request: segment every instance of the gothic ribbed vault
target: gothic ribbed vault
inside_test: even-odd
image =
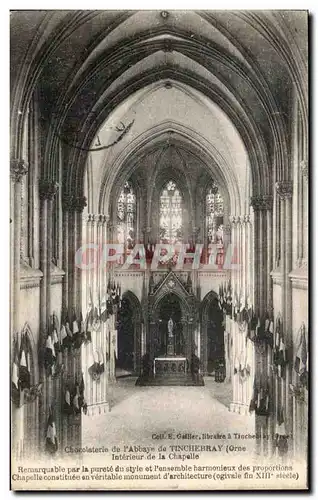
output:
[[[236,12],[227,14],[220,12],[186,12],[172,11],[164,18],[159,11],[63,11],[25,13],[26,28],[19,14],[12,13],[12,56],[17,63],[11,68],[12,96],[12,148],[14,156],[19,156],[23,118],[32,92],[37,87],[42,103],[43,122],[48,124],[47,143],[43,145],[48,178],[54,176],[61,139],[82,148],[89,148],[100,127],[121,104],[132,98],[141,99],[141,93],[149,92],[149,88],[163,79],[173,80],[193,92],[197,91],[220,107],[234,124],[247,150],[252,173],[253,193],[257,194],[258,186],[271,187],[274,165],[279,178],[285,176],[289,168],[288,163],[285,116],[292,97],[291,92],[286,92],[292,80],[296,81],[304,122],[306,117],[305,80],[302,71],[306,57],[306,46],[299,42],[302,34],[295,24],[295,17],[279,12],[254,13]],[[82,190],[87,153],[77,148],[67,148],[63,143],[64,187],[66,191]],[[253,37],[248,36],[253,24]],[[293,52],[297,38],[298,50]],[[44,91],[50,87],[49,95]],[[259,59],[259,52],[265,56]]]

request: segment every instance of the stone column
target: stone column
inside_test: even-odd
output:
[[[284,322],[285,330],[288,331],[291,325],[291,283],[288,275],[292,267],[292,190],[292,181],[282,181],[276,183],[276,190],[281,202],[281,218],[282,222],[281,227],[281,259],[284,285],[282,289],[283,318]]]
[[[245,235],[245,272],[244,279],[245,297],[249,297],[250,301],[252,299],[251,294],[251,281],[252,281],[251,277],[252,273],[251,272],[251,268],[253,264],[252,259],[251,248],[252,244],[251,229],[251,222],[250,215],[246,214],[244,217]]]
[[[42,323],[44,328],[48,326],[51,312],[51,267],[53,252],[52,225],[53,219],[53,201],[59,186],[57,182],[49,180],[44,180],[40,182],[39,189],[42,211],[43,209],[43,222],[41,218],[41,233],[40,235],[42,247],[41,264],[41,269],[43,273],[43,278],[45,275],[46,287],[45,293],[46,303],[46,310],[44,315],[44,306],[42,311],[44,316]],[[44,222],[46,222],[46,227],[44,227]]]
[[[40,184],[40,197],[45,196],[47,197],[47,257],[46,261],[47,269],[46,275],[47,275],[46,310],[46,319],[47,325],[46,332],[47,334],[50,324],[50,318],[52,313],[51,300],[51,269],[53,254],[53,235],[54,199],[58,191],[59,184],[52,180]],[[47,418],[49,406],[54,402],[54,390],[52,377],[50,376],[46,378],[45,386],[47,384],[46,395],[47,402],[46,405],[46,413],[45,418]],[[57,432],[59,433],[60,429],[58,427]],[[42,340],[45,342],[46,338]]]
[[[307,268],[308,264],[308,228],[307,224],[308,218],[308,162],[304,159],[300,164],[300,168],[303,180],[303,195],[300,200],[299,209],[301,213],[301,218],[299,226],[301,227],[300,236],[300,250],[299,261],[300,267]]]
[[[254,282],[255,293],[254,304],[256,311],[263,315],[267,308],[268,282],[270,278],[268,275],[268,259],[267,254],[268,245],[271,244],[271,236],[268,240],[269,233],[268,223],[271,219],[272,215],[272,195],[259,195],[252,197],[251,202],[254,212],[254,255],[255,273]]]
[[[238,284],[238,269],[240,264],[239,259],[240,261],[239,250],[238,225],[239,218],[234,215],[230,217],[231,227],[231,233],[232,255],[231,262],[233,262],[233,257],[236,256],[235,263],[236,269],[231,269],[231,274],[232,296],[232,303],[234,300],[235,291],[237,294]]]
[[[88,242],[89,244],[93,244],[95,243],[94,238],[95,214],[89,214],[87,217],[87,236]],[[89,301],[92,297],[94,300],[94,292],[93,288],[94,284],[93,273],[94,275],[94,268],[87,270],[87,282],[89,290],[89,295],[87,295],[87,301]],[[93,258],[91,253],[90,256],[89,263],[91,264]]]
[[[269,209],[266,214],[267,220],[267,308],[272,315],[273,311],[273,289],[271,277],[271,273],[273,269],[273,212]]]
[[[257,314],[262,318],[267,311],[268,303],[268,293],[270,277],[268,273],[268,245],[271,244],[271,237],[269,242],[268,239],[269,230],[268,223],[271,217],[272,203],[272,195],[265,194],[252,197],[251,202],[254,212],[254,307]],[[258,377],[262,376],[264,380],[269,376],[268,369],[268,352],[266,346],[260,344],[255,351],[255,375]],[[255,416],[256,433],[263,436],[269,434],[269,422],[265,417]],[[261,439],[256,442],[258,452],[264,454],[268,453],[268,439]]]
[[[242,256],[241,275],[241,291],[243,295],[241,295],[241,299],[243,300],[245,305],[246,293],[246,247],[247,245],[246,232],[245,215],[243,215],[240,222],[241,226],[241,252]]]
[[[63,241],[62,264],[65,274],[63,278],[62,297],[62,311],[67,311],[69,307],[69,269],[69,214],[72,210],[72,199],[70,195],[65,192],[62,199],[63,217]]]
[[[292,402],[289,390],[289,384],[292,379],[292,361],[291,357],[292,349],[292,288],[289,274],[292,268],[292,196],[293,190],[292,181],[281,181],[276,183],[276,190],[281,202],[281,258],[283,278],[282,287],[282,299],[284,334],[285,341],[288,358],[288,364],[286,368],[286,379],[282,383],[282,398],[284,403],[287,423],[285,422],[287,433],[290,434],[293,428],[292,415]]]
[[[62,295],[62,313],[67,312],[70,324],[72,324],[74,310],[78,316],[81,309],[82,304],[81,287],[81,270],[75,266],[75,255],[82,243],[82,212],[87,201],[82,197],[75,197],[69,193],[64,193],[62,202],[63,204],[63,265],[65,273],[63,282]],[[77,350],[70,352],[63,352],[63,361],[66,371],[65,375],[70,383],[74,384],[75,376],[79,382],[81,375],[81,353]],[[67,432],[63,432],[63,443],[79,445],[81,437],[81,431],[80,418],[73,416],[63,418],[65,419],[63,425],[67,425]]]
[[[70,283],[72,301],[70,305],[75,312],[78,320],[79,314],[82,310],[82,295],[81,291],[82,287],[82,269],[81,269],[75,265],[75,256],[82,244],[82,213],[86,205],[86,198],[82,196],[74,196],[72,199],[72,221],[73,233],[69,242],[70,251],[69,256],[69,265],[72,271],[72,279]],[[76,349],[73,353],[71,371],[70,375],[73,374],[73,384],[75,380],[79,381],[81,377],[81,351]],[[75,446],[79,446],[81,442],[81,418],[79,414],[73,418],[72,443]]]
[[[79,267],[75,266],[75,257],[76,253],[80,248],[83,242],[82,239],[82,213],[87,204],[85,196],[79,196],[74,198],[73,202],[74,210],[74,242],[72,259],[74,268],[73,281],[74,290],[73,291],[73,306],[78,314],[82,309],[82,271]]]
[[[20,257],[21,235],[21,203],[22,185],[23,177],[28,173],[28,166],[24,160],[20,159],[11,159],[10,164],[11,190],[11,195],[13,199],[13,217],[12,221],[13,229],[13,240],[11,241],[12,267],[12,305],[11,309],[13,314],[12,321],[12,331],[14,334],[18,334],[20,325],[19,310],[20,280]]]
[[[11,305],[11,329],[10,348],[12,347],[13,335],[17,336],[20,345],[20,317],[19,313],[20,291],[20,257],[21,235],[21,203],[22,187],[23,177],[28,173],[28,167],[25,161],[21,159],[11,159],[10,164],[11,190],[11,199],[13,203],[12,210],[11,247],[11,281],[10,285]],[[13,447],[15,458],[21,458],[23,452],[24,412],[23,407],[17,408],[12,407],[12,429]]]
[[[43,387],[43,396],[40,402],[39,416],[40,420],[40,429],[45,429],[48,416],[48,409],[52,399],[53,393],[52,380],[51,376],[48,376],[43,365],[43,358],[50,321],[51,307],[51,272],[52,250],[52,223],[53,201],[58,189],[58,185],[55,181],[44,179],[39,181],[40,213],[40,268],[43,274],[40,287],[40,329],[39,344],[40,370]],[[44,443],[43,437],[40,435],[40,444]]]
[[[75,212],[74,207],[74,198],[70,194],[68,201],[69,203],[67,208],[68,214],[68,244],[67,253],[68,287],[68,308],[69,320],[72,321],[72,317],[74,304],[74,257],[73,253],[74,245]]]

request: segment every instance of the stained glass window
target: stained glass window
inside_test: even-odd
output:
[[[117,203],[117,238],[119,243],[124,244],[125,249],[129,250],[134,247],[135,237],[136,209],[136,196],[133,188],[131,183],[128,180],[124,185],[124,186],[119,195]]]
[[[182,240],[182,195],[174,182],[170,180],[163,189],[160,198],[160,218],[159,222],[160,230],[160,242],[163,243],[174,244]]]
[[[218,187],[214,182],[207,188],[206,201],[206,221],[207,237],[208,243],[223,243],[223,221],[224,207],[223,198],[219,192]]]

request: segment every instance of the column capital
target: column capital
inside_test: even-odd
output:
[[[100,214],[96,217],[98,217],[97,220],[99,224],[104,224],[108,222],[107,216],[103,214]]]
[[[230,223],[233,225],[243,225],[247,224],[251,222],[250,215],[248,214],[245,214],[241,215],[233,215],[229,217]],[[225,227],[227,226],[224,226],[223,230],[225,231]],[[229,227],[230,229],[230,226]]]
[[[273,200],[273,196],[269,194],[259,194],[261,195],[256,195],[251,197],[250,205],[252,206],[254,211],[261,211],[272,210]]]
[[[94,222],[95,220],[95,215],[93,214],[88,213],[90,214],[85,215],[84,218],[86,222],[91,223],[89,222]]]
[[[242,224],[246,225],[251,223],[251,219],[250,214],[246,214],[241,217],[242,220]]]
[[[280,181],[275,184],[276,191],[279,197],[283,200],[285,200],[291,198],[293,193],[293,185],[292,181]]]
[[[307,180],[308,180],[308,161],[306,160],[304,160],[300,162],[300,169],[304,178]]]
[[[39,195],[42,200],[46,199],[49,200],[53,200],[58,190],[59,186],[60,185],[56,182],[51,180],[40,180],[39,185]]]
[[[231,226],[236,225],[238,224],[240,219],[239,216],[235,215],[230,215],[229,217],[229,221]]]
[[[70,212],[83,212],[84,209],[87,205],[87,201],[85,196],[74,196],[70,194],[66,193],[63,195],[63,199],[62,201],[64,210]]]
[[[109,214],[105,214],[104,217],[104,222],[107,229],[109,229],[111,224],[111,218]]]
[[[83,212],[84,209],[87,205],[87,200],[85,196],[77,196],[73,197],[73,203],[74,211],[79,212]]]
[[[28,165],[25,160],[21,159],[10,159],[10,173],[11,177],[14,182],[19,182],[22,180],[23,176],[27,174],[28,170]]]

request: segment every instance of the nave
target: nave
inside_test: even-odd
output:
[[[10,218],[10,340],[12,455],[18,460],[44,460],[65,459],[68,447],[82,447],[83,443],[133,438],[149,441],[151,432],[181,425],[184,430],[222,429],[230,432],[234,425],[256,428],[255,453],[261,458],[307,461],[309,352],[308,289],[308,62],[307,11],[16,11],[11,13]],[[120,375],[128,375],[139,384],[125,387]],[[218,400],[223,387],[230,388],[224,407]]]
[[[118,380],[115,391],[110,395],[111,405],[110,411],[95,414],[93,418],[94,425],[89,425],[89,417],[84,417],[83,424],[82,446],[101,446],[112,447],[116,445],[146,446],[150,447],[162,445],[177,444],[201,444],[201,439],[177,439],[177,435],[185,434],[200,435],[206,433],[211,435],[219,433],[224,436],[225,428],[234,435],[234,432],[254,435],[255,431],[253,417],[246,418],[242,415],[231,413],[229,407],[231,400],[231,384],[218,384],[210,377],[205,379],[205,387],[141,387],[135,386],[136,378],[123,378]],[[256,440],[248,440],[248,453],[254,453]],[[225,444],[224,440],[203,440],[205,444]],[[175,439],[171,440],[166,438],[169,433],[173,434]],[[160,434],[165,436],[160,439]]]

